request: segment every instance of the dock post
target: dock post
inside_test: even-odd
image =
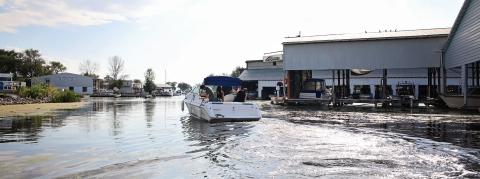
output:
[[[432,78],[431,80],[432,76],[431,74],[432,74],[431,70],[432,72],[431,68],[428,68],[427,77],[427,97],[430,98],[431,96],[431,92]]]
[[[461,66],[461,70],[462,86],[463,100],[463,104],[466,108],[468,100],[467,102],[468,84],[468,73],[467,64],[465,64]]]
[[[388,103],[386,101],[388,93],[387,90],[387,69],[383,69],[383,81],[382,79],[383,84],[382,88],[383,98],[384,99],[382,103],[382,107],[387,107],[388,105]]]
[[[342,96],[340,97],[344,98],[346,96],[345,93],[346,88],[345,85],[345,70],[342,70]]]
[[[471,80],[472,82],[471,83],[473,87],[475,84],[475,68],[474,70],[475,66],[475,63],[472,63],[471,66],[471,73],[472,79]]]
[[[436,86],[436,80],[437,82],[436,77],[437,79],[436,72],[436,68],[432,68],[432,88],[435,88]],[[437,91],[436,90],[432,90],[432,97],[434,97],[433,92]]]
[[[351,93],[350,86],[350,72],[351,74],[350,69],[348,69],[346,74],[347,76],[346,82],[347,90],[347,97],[349,97]]]
[[[334,108],[336,105],[336,94],[335,90],[336,92],[335,85],[335,70],[332,70],[332,102],[333,100],[332,105]]]
[[[447,85],[447,79],[446,81],[447,73],[445,67],[444,59],[443,57],[443,53],[442,51],[440,58],[441,58],[440,63],[441,64],[440,67],[441,80],[440,87],[440,92],[441,94],[445,94],[446,89]]]
[[[480,86],[480,62],[476,62],[477,64],[477,68],[476,66],[475,71],[477,71],[477,86]]]

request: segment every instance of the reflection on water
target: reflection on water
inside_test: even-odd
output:
[[[327,177],[336,178],[340,177],[391,178],[480,177],[480,125],[479,116],[417,111],[394,111],[360,110],[356,108],[335,111],[313,108],[285,108],[261,103],[264,118],[258,122],[218,123],[211,124],[189,117],[188,113],[180,111],[181,97],[146,99],[136,98],[92,98],[87,106],[77,110],[60,112],[55,116],[0,119],[0,162],[0,176],[8,178],[56,177],[139,178],[159,177],[170,178],[269,178],[273,177],[292,178]]]

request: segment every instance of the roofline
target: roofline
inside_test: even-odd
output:
[[[84,77],[93,79],[95,79],[89,76],[85,76],[80,74],[71,73],[67,72],[63,72],[61,73],[53,74],[40,76],[34,77],[31,78],[39,78],[48,77],[60,75],[72,75]]]
[[[450,44],[453,39],[454,36],[460,25],[461,21],[462,21],[465,14],[465,13],[470,5],[471,1],[472,0],[465,0],[463,5],[458,14],[452,28],[445,44],[442,49],[444,52],[449,48]]]
[[[448,37],[449,33],[445,34],[441,33],[443,34],[425,35],[412,35],[408,36],[388,37],[381,37],[367,38],[347,39],[327,40],[318,40],[295,42],[285,42],[281,43],[284,45],[301,44],[322,43],[341,42],[367,41],[390,40],[405,39],[416,39],[429,38],[444,37]],[[405,31],[428,30],[441,29],[448,29],[448,27],[446,28],[440,28],[424,29],[406,30],[402,30]],[[323,35],[305,36],[301,36],[304,37],[327,36],[334,35],[346,35],[344,34],[329,34],[327,35]],[[374,33],[384,33],[382,32],[371,32]],[[298,38],[296,37],[286,37],[289,38]],[[399,32],[403,32],[401,31],[396,31]]]
[[[246,60],[245,63],[254,62],[263,62],[263,60]]]
[[[283,50],[279,50],[279,51],[268,52],[264,53],[264,55],[268,55],[273,54],[283,53]]]

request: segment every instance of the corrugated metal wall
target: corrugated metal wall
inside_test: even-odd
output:
[[[440,51],[446,41],[447,37],[436,37],[434,38],[411,39],[391,40],[359,41],[349,42],[314,43],[310,44],[290,44],[284,45],[284,70],[313,70],[336,69],[345,69],[362,68],[366,69],[401,68],[440,67]]]
[[[89,77],[85,77],[85,76],[66,73],[61,73],[63,74],[56,74],[39,77],[32,78],[32,84],[36,85],[34,84],[46,83],[47,80],[49,80],[49,84],[56,87],[71,87],[69,86],[78,87],[93,87],[93,79]]]
[[[470,0],[465,3],[470,3],[464,14],[463,18],[458,26],[456,31],[453,35],[450,43],[445,53],[445,66],[448,68],[456,67],[459,66],[480,60],[480,0]]]

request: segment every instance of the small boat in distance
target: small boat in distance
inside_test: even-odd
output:
[[[115,98],[117,98],[121,97],[121,94],[113,94],[114,99]]]
[[[159,92],[159,96],[165,96],[169,97],[174,96],[174,95],[173,91],[169,90],[163,90]]]
[[[224,102],[220,101],[209,101],[209,98],[202,97],[203,92],[198,86],[186,94],[185,98],[182,105],[185,104],[189,111],[190,115],[196,118],[203,119],[209,122],[225,122],[248,121],[257,121],[261,119],[261,113],[259,109],[256,104],[244,102],[233,102],[232,94],[226,95]],[[241,79],[224,76],[212,76],[204,79],[203,85],[207,88],[214,89],[219,86],[221,86],[225,89],[226,88],[230,88],[239,87],[241,84]]]

